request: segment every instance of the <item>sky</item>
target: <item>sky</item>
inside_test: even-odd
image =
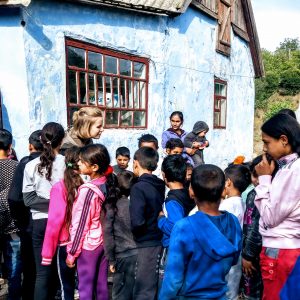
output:
[[[252,0],[252,4],[258,33],[261,47],[274,52],[281,42],[286,38],[300,38],[300,0]]]

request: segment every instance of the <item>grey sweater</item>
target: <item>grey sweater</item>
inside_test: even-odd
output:
[[[129,206],[130,200],[124,196],[117,201],[117,211],[110,205],[106,205],[106,213],[103,220],[104,242],[104,246],[105,254],[110,264],[114,264],[117,258],[122,258],[131,256],[137,254],[137,249],[133,237],[131,230],[131,224],[129,210]]]

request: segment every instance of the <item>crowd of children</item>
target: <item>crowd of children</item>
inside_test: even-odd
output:
[[[73,299],[76,288],[81,300],[128,300],[239,299],[259,300],[296,299],[299,295],[293,283],[300,270],[300,159],[300,127],[296,119],[284,111],[272,117],[262,125],[263,154],[249,162],[235,160],[223,171],[217,166],[204,163],[203,150],[210,145],[205,136],[209,129],[204,121],[195,122],[192,132],[188,133],[182,129],[183,114],[177,110],[170,115],[171,127],[162,133],[162,144],[165,156],[159,169],[159,176],[154,175],[159,165],[158,139],[150,134],[143,134],[138,141],[138,148],[134,154],[132,163],[129,149],[125,147],[116,148],[116,165],[110,166],[110,155],[103,144],[93,144],[92,139],[99,139],[102,132],[102,114],[99,109],[83,108],[73,115],[73,127],[66,132],[60,124],[53,122],[48,123],[40,130],[33,132],[29,138],[29,156],[23,158],[19,163],[9,158],[12,144],[12,134],[4,129],[0,129],[0,228],[1,250],[9,287],[8,298],[14,300]],[[112,292],[108,288],[108,274],[113,276]]]

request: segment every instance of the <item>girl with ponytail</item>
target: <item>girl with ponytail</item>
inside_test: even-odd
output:
[[[109,300],[107,282],[108,262],[104,255],[103,240],[103,231],[100,220],[100,215],[106,201],[112,202],[116,202],[117,192],[116,184],[117,180],[110,165],[110,158],[106,147],[100,144],[84,146],[80,151],[80,158],[78,164],[81,175],[88,175],[91,181],[80,186],[73,206],[72,215],[72,220],[70,230],[70,241],[67,247],[68,256],[66,261],[67,265],[71,268],[75,267],[75,261],[77,261],[77,268],[79,283],[78,287],[80,299],[89,300],[97,299],[98,300]]]
[[[54,184],[63,178],[64,171],[65,167],[64,158],[59,152],[62,141],[64,137],[64,129],[60,124],[53,122],[49,122],[43,127],[40,138],[43,145],[43,150],[40,156],[26,164],[23,181],[23,197],[25,205],[29,207],[31,212],[33,221],[32,234],[33,246],[36,268],[36,275],[34,296],[34,300],[43,300],[54,299],[56,291],[56,266],[54,262],[51,266],[41,266],[42,259],[41,254],[44,237],[47,223],[50,194],[50,190]]]
[[[263,300],[280,300],[280,292],[293,268],[297,259],[300,254],[300,161],[299,157],[300,153],[300,127],[297,121],[289,115],[280,113],[274,116],[264,123],[261,128],[262,132],[263,149],[265,153],[262,160],[255,168],[258,178],[259,183],[255,190],[257,194],[255,200],[255,204],[260,214],[259,229],[262,236],[262,250],[260,256],[261,268],[264,288],[263,295]],[[278,170],[273,178],[271,178],[277,164]],[[269,156],[273,159],[270,162]]]
[[[74,146],[74,147],[67,149],[65,153],[65,160],[66,168],[64,174],[64,178],[55,184],[52,188],[50,194],[50,200],[47,225],[42,252],[42,265],[51,265],[53,257],[57,251],[57,261],[58,273],[61,285],[61,298],[67,300],[74,300],[75,278],[75,270],[67,267],[66,262],[66,255],[67,257],[66,247],[70,238],[69,231],[72,215],[72,209],[77,193],[78,187],[84,183],[79,173],[78,160],[79,162],[79,148]]]

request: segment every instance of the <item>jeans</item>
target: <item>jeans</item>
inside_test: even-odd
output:
[[[21,280],[22,268],[21,259],[20,240],[19,236],[15,233],[11,234],[3,234],[1,237],[1,243],[0,243],[3,253],[4,261],[4,265],[7,273],[8,279],[8,296],[7,300],[17,300],[21,299],[22,288],[21,287]]]

